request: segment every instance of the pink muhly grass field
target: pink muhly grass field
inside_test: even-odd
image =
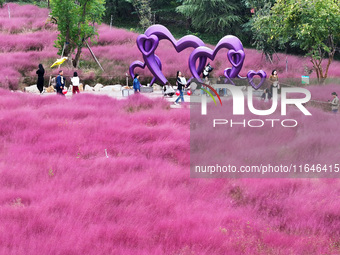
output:
[[[57,70],[48,68],[59,57],[58,49],[54,47],[54,42],[57,38],[58,33],[55,25],[48,22],[48,16],[49,10],[32,5],[20,5],[13,3],[8,3],[5,7],[0,10],[0,51],[2,64],[0,68],[0,87],[15,90],[35,83],[35,72],[39,63],[43,63],[46,71],[46,77],[57,74]],[[93,51],[104,68],[105,72],[100,72],[93,69],[94,61],[88,50],[84,48],[82,52],[81,66],[79,70],[70,67],[62,66],[65,71],[72,74],[74,70],[85,75],[80,79],[87,79],[95,72],[96,76],[111,77],[116,81],[125,80],[125,76],[132,62],[136,60],[144,61],[136,45],[137,33],[125,29],[111,28],[104,23],[98,27],[99,36],[90,43]],[[265,70],[269,76],[273,69],[277,69],[281,78],[299,78],[305,74],[305,68],[312,69],[309,58],[280,54],[274,55],[274,64],[266,62],[261,53],[252,49],[245,49],[246,55],[245,61],[240,75],[245,77],[249,70]],[[188,66],[188,59],[192,49],[187,49],[178,54],[170,43],[162,39],[156,51],[162,62],[164,75],[168,78],[174,78],[179,69],[188,79],[191,75]],[[214,61],[210,61],[214,69],[210,76],[215,77],[223,75],[224,69],[231,67],[226,57],[227,49],[220,51]],[[151,82],[152,76],[149,70],[136,68],[135,72],[140,74],[143,83]],[[329,77],[339,77],[340,61],[333,61],[329,71]],[[10,6],[11,14],[9,19],[7,5]],[[286,72],[286,56],[288,60],[288,72]],[[314,71],[310,78],[317,78]],[[214,48],[213,44],[206,47]]]
[[[339,253],[339,181],[335,179],[251,179],[189,179],[190,153],[189,108],[170,109],[169,104],[162,99],[152,100],[142,96],[134,96],[124,100],[117,100],[104,96],[81,94],[69,99],[56,96],[37,96],[0,90],[0,190],[0,254],[335,254]],[[237,130],[230,130],[230,141],[235,144],[249,143],[253,146],[259,145],[260,152],[248,155],[250,164],[258,157],[258,153],[267,153],[263,144],[257,144],[262,139],[266,143],[272,139],[281,145],[285,140],[292,141],[288,154],[312,144],[314,148],[324,148],[322,156],[339,158],[338,134],[331,139],[317,136],[317,130],[323,129],[334,134],[340,120],[332,115],[318,110],[313,110],[313,118],[294,131],[272,130],[265,132],[260,129],[251,130],[252,136],[240,135]],[[230,161],[238,162],[242,154],[227,146]],[[271,146],[271,155],[277,161],[281,146]],[[267,107],[260,102],[256,107]],[[333,146],[328,152],[324,146]],[[310,153],[309,148],[303,155]]]
[[[339,96],[340,94],[340,83],[336,84],[332,84],[319,86],[318,85],[305,87],[311,92],[312,96],[312,99],[320,101],[325,101],[334,99],[332,98],[334,97],[330,94],[333,92],[336,92]]]
[[[0,25],[1,31],[4,31],[12,33],[17,33],[22,32],[26,30],[34,30],[39,29],[44,26],[46,21],[48,17],[49,10],[44,8],[40,8],[36,6],[32,5],[21,5],[13,3],[8,3],[2,8],[0,8]],[[8,9],[10,10],[10,16],[9,18]]]

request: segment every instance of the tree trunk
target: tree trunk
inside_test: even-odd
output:
[[[115,11],[116,17],[120,17],[119,6],[119,1],[117,0],[115,2]]]
[[[71,47],[70,41],[69,28],[66,33],[65,44],[65,46],[63,54],[61,57],[67,56],[68,58],[69,56],[70,55],[72,50]]]
[[[266,61],[271,63],[272,65],[273,63],[273,54],[271,53],[265,53],[266,59]]]
[[[313,67],[316,72],[318,82],[320,82],[320,77],[321,79],[320,75],[320,71],[319,69],[316,65],[315,66],[313,62]]]
[[[151,11],[150,2],[149,0],[134,0],[132,3],[138,15],[140,20],[140,24],[143,28],[145,31],[152,23],[151,18],[152,20],[152,15]]]
[[[191,30],[192,28],[191,24],[193,23],[191,21],[193,20],[191,18],[187,18],[186,21],[185,25],[186,29],[187,30]]]
[[[329,56],[325,72],[325,78],[327,78],[328,74],[329,68],[334,59],[335,52],[335,48],[333,51],[329,53]]]
[[[313,65],[313,67],[316,72],[317,77],[319,85],[320,84],[321,84],[325,82],[325,78],[323,74],[322,65],[321,66],[322,62],[322,59],[318,60],[319,59],[313,59],[315,58],[311,57],[311,61]]]
[[[78,46],[76,55],[74,59],[73,60],[73,66],[76,68],[78,68],[80,58],[82,50],[82,46]]]
[[[104,70],[100,63],[96,57],[92,50],[86,41],[85,40],[85,45],[86,45],[95,61],[101,69],[104,73]]]

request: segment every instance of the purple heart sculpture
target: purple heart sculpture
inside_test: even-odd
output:
[[[235,85],[235,84],[231,78],[230,77],[230,73],[232,69],[230,68],[228,68],[224,70],[224,74],[226,78],[225,81],[226,84],[230,84]]]
[[[135,76],[135,71],[134,73],[135,68],[139,68],[144,69],[146,67],[146,63],[144,63],[140,61],[135,61],[130,65],[129,69],[129,73],[133,80]],[[158,65],[160,69],[161,71],[162,69],[162,65],[160,60],[158,56],[156,55],[155,54],[155,58]],[[151,80],[150,86],[151,86],[155,83],[156,79],[156,77],[153,77],[152,82]]]
[[[240,50],[236,51],[232,49],[230,49],[227,54],[229,60],[232,65],[236,68],[243,64],[244,59],[245,57],[244,50]],[[236,60],[236,64],[235,62],[234,60]]]
[[[159,80],[163,85],[166,84],[167,80],[161,70],[160,66],[157,62],[156,56],[154,53],[157,47],[160,40],[167,40],[171,42],[178,53],[190,47],[195,48],[205,45],[203,41],[199,38],[192,35],[188,35],[183,37],[177,41],[173,36],[169,30],[165,27],[161,25],[153,25],[146,30],[144,35],[138,36],[137,41],[137,45],[143,56],[144,61],[146,65],[155,78]],[[198,73],[202,73],[206,63],[207,57],[199,57]]]
[[[248,81],[251,86],[256,90],[258,90],[264,83],[267,76],[265,72],[262,70],[261,70],[257,72],[256,72],[252,70],[250,70],[247,75]],[[258,85],[255,85],[254,80],[253,81],[254,76],[255,76],[258,75],[261,79],[261,80]]]
[[[159,40],[157,36],[153,35],[147,36],[143,34],[137,37],[137,46],[144,56],[148,56],[154,52],[158,46]]]
[[[245,57],[243,46],[241,42],[238,38],[234,36],[229,35],[224,37],[219,41],[214,50],[211,50],[210,48],[203,46],[196,48],[191,54],[189,58],[189,67],[192,74],[194,78],[195,78],[199,81],[201,81],[199,74],[199,70],[196,69],[196,63],[198,58],[208,58],[214,60],[217,54],[220,50],[224,48],[229,49],[229,51],[227,55],[229,60],[233,66],[230,71],[224,71],[228,73],[227,78],[233,78],[237,77],[240,72],[242,68]]]
[[[233,85],[235,85],[235,84],[231,78],[230,77],[230,73],[232,69],[230,68],[228,68],[224,70],[224,74],[226,78],[225,81],[225,83],[229,84],[228,83],[228,82]],[[246,77],[242,77],[242,76],[238,74],[237,77],[238,78],[242,80],[246,80],[248,78]]]

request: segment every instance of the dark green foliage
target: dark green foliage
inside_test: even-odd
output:
[[[59,33],[56,45],[60,50],[64,49],[63,55],[70,57],[76,50],[76,54],[73,60],[73,66],[77,68],[80,59],[81,51],[84,46],[86,41],[93,38],[97,35],[96,25],[100,24],[105,11],[105,0],[80,0],[76,1],[64,0],[51,0],[52,15],[57,21]]]
[[[243,19],[241,14],[245,8],[239,1],[229,1],[227,2],[223,0],[201,1],[202,0],[185,0],[181,6],[177,7],[177,11],[183,15],[188,19],[190,19],[190,22],[193,28],[198,30],[199,32],[223,35],[226,34],[236,34],[242,23]]]
[[[340,0],[315,0],[311,1],[299,0],[278,0],[268,13],[264,13],[256,16],[253,21],[252,28],[254,31],[254,37],[257,42],[264,43],[257,45],[259,49],[266,50],[266,46],[273,48],[284,48],[288,45],[298,48],[305,52],[311,59],[319,81],[323,82],[327,77],[329,67],[334,59],[335,53],[339,50],[340,42]],[[327,59],[326,65],[322,65],[323,59]]]

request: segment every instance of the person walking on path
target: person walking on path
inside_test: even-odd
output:
[[[57,94],[64,95],[63,92],[63,90],[65,86],[65,80],[63,76],[63,71],[61,70],[60,69],[58,77],[56,79],[56,88]]]
[[[332,111],[335,115],[338,111],[339,105],[339,100],[338,96],[336,92],[333,92],[332,94],[333,98],[334,99],[330,102]]]
[[[135,93],[140,93],[140,87],[139,74],[136,74],[134,79],[133,82],[133,88]]]
[[[179,71],[177,71],[177,75],[176,80],[177,88],[180,93],[180,94],[174,103],[176,105],[178,105],[178,102],[181,98],[181,102],[184,102],[183,90],[184,86],[185,88],[187,84],[185,77],[183,77],[181,72]]]
[[[39,64],[38,68],[39,68],[36,72],[37,76],[38,74],[37,87],[38,89],[41,94],[43,93],[44,87],[44,77],[45,71],[42,64]]]
[[[74,72],[74,74],[72,78],[71,77],[72,87],[73,85],[72,92],[73,94],[80,93],[79,88],[80,81],[78,76],[77,72]]]
[[[273,70],[271,76],[270,74],[269,80],[270,80],[272,84],[270,86],[270,93],[272,97],[273,94],[273,88],[281,89],[280,88],[279,81],[277,71],[275,70]]]

